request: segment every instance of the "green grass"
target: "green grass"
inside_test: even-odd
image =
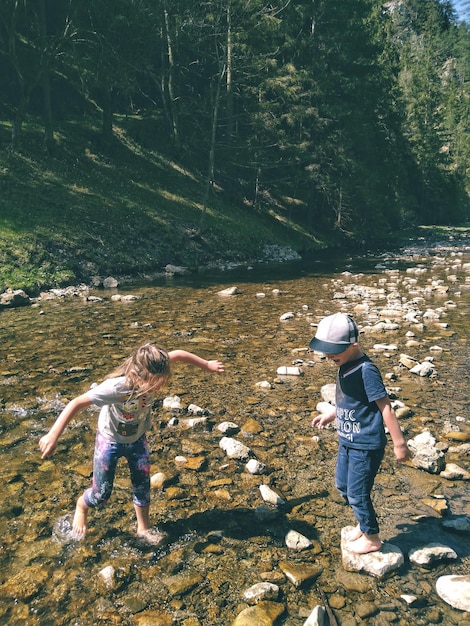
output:
[[[14,152],[4,148],[0,153],[0,290],[22,288],[32,295],[41,289],[90,281],[93,276],[140,277],[160,272],[168,262],[194,269],[215,262],[251,260],[258,259],[263,245],[275,243],[299,250],[315,249],[323,245],[300,225],[287,218],[285,208],[274,205],[269,212],[260,213],[243,203],[229,203],[223,190],[213,192],[208,205],[202,235],[194,236],[200,224],[205,185],[204,171],[187,168],[170,156],[141,147],[131,136],[134,119],[117,119],[113,144],[103,149],[97,120],[66,121],[56,131],[57,150],[53,157],[47,156],[43,150],[42,130],[35,120],[28,120],[24,127],[21,150]],[[6,123],[0,126],[0,144],[8,147],[10,128]]]

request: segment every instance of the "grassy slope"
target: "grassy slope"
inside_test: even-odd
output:
[[[24,288],[31,294],[42,288],[88,282],[92,276],[143,276],[158,273],[169,263],[195,268],[219,261],[256,260],[265,244],[278,244],[300,250],[319,248],[319,242],[300,225],[286,219],[281,208],[262,215],[248,206],[231,204],[222,189],[211,195],[202,237],[193,237],[200,220],[205,186],[204,171],[189,171],[163,154],[144,149],[131,139],[128,119],[117,120],[114,144],[105,150],[101,149],[98,121],[65,122],[56,134],[58,149],[53,158],[46,156],[43,149],[41,128],[30,121],[25,125],[21,151],[14,154],[8,149],[10,128],[6,125],[0,127],[0,292],[7,288]]]

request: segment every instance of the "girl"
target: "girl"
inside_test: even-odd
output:
[[[133,490],[133,499],[137,520],[137,536],[152,544],[160,543],[164,536],[149,529],[150,474],[149,450],[145,432],[151,427],[151,412],[154,396],[163,387],[170,377],[170,366],[178,360],[211,372],[223,373],[224,365],[216,360],[207,361],[192,353],[182,350],[167,351],[150,342],[139,348],[100,384],[72,400],[67,404],[48,433],[40,439],[39,446],[44,460],[54,452],[59,438],[72,418],[93,404],[101,408],[99,416],[94,455],[93,484],[78,499],[73,521],[73,532],[76,539],[83,539],[86,533],[89,508],[105,504],[111,495],[117,462],[122,455],[126,458],[129,466]]]

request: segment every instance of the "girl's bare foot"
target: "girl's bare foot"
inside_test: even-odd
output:
[[[167,538],[167,535],[155,529],[145,529],[141,531],[137,531],[137,537],[141,540],[150,545],[157,546],[163,544]]]
[[[382,547],[382,543],[378,535],[368,535],[364,533],[360,537],[355,540],[348,543],[348,550],[349,550],[357,554],[365,554],[376,551],[380,550]]]
[[[72,528],[74,536],[79,540],[84,538],[86,533],[87,527],[88,507],[85,503],[82,496],[77,501],[76,509],[73,520]]]

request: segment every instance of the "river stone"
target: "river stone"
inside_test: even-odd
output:
[[[449,530],[460,533],[470,533],[470,517],[466,516],[459,516],[454,519],[450,520],[446,520],[442,522],[442,526]]]
[[[440,476],[449,480],[470,480],[470,473],[465,470],[457,465],[452,463],[447,463],[445,468],[440,474]]]
[[[312,542],[306,537],[300,533],[294,530],[289,530],[285,538],[286,546],[290,549],[300,551],[310,548],[312,546]]]
[[[0,596],[13,599],[16,601],[27,601],[37,595],[49,578],[50,574],[42,565],[37,564],[23,569],[19,572],[7,580],[4,584],[0,586]]]
[[[264,501],[270,504],[277,506],[285,505],[286,501],[278,494],[272,489],[268,485],[262,484],[259,488],[261,495]]]
[[[224,421],[217,426],[217,429],[225,435],[228,435],[237,433],[240,429],[240,428],[236,423],[228,421]]]
[[[336,383],[329,383],[322,386],[320,391],[322,399],[330,404],[335,405],[336,395]]]
[[[365,572],[377,578],[383,578],[391,572],[399,568],[404,562],[404,556],[400,549],[392,544],[384,543],[379,551],[372,552],[367,554],[357,554],[348,549],[348,537],[354,529],[351,525],[341,529],[341,539],[342,561],[344,569],[350,571]]]
[[[317,605],[313,610],[304,623],[303,626],[325,626],[326,622],[326,611],[323,606]]]
[[[135,626],[172,626],[174,622],[172,615],[166,611],[162,610],[147,610],[132,616],[132,621]]]
[[[321,566],[311,565],[304,563],[297,563],[286,561],[282,561],[278,563],[281,570],[292,584],[296,587],[300,587],[307,583],[312,582],[322,573],[323,569]]]
[[[263,600],[267,601],[268,600],[276,601],[278,598],[280,589],[278,585],[268,582],[261,582],[252,586],[243,593],[243,600],[248,604],[253,605],[258,603]]]
[[[440,543],[431,543],[425,546],[410,550],[408,554],[410,561],[415,564],[427,568],[431,568],[435,563],[447,560],[458,559],[457,555],[453,549]]]
[[[171,594],[175,596],[183,595],[198,585],[203,581],[203,577],[198,573],[189,571],[178,574],[172,576],[164,577],[162,579],[163,584],[167,587]]]
[[[448,575],[439,577],[436,582],[436,590],[438,595],[446,602],[455,608],[463,611],[470,612],[470,575]]]
[[[453,431],[446,434],[447,439],[449,439],[455,441],[466,442],[470,442],[470,432],[454,431]]]
[[[243,460],[247,460],[251,453],[250,449],[242,443],[232,438],[227,437],[223,437],[219,442],[219,446],[226,454],[230,458],[235,458]]]
[[[305,373],[303,371],[300,367],[294,366],[281,366],[277,368],[277,375],[282,376],[280,375],[291,376],[301,376]]]
[[[232,296],[240,293],[238,289],[239,288],[235,286],[224,289],[218,292],[218,295],[223,296]]]
[[[285,607],[280,603],[269,601],[261,601],[256,605],[245,609],[236,617],[231,626],[273,626],[278,617],[279,617],[284,613]]]
[[[0,306],[8,307],[13,308],[30,305],[30,299],[28,295],[22,290],[13,290],[9,289],[0,295]]]

